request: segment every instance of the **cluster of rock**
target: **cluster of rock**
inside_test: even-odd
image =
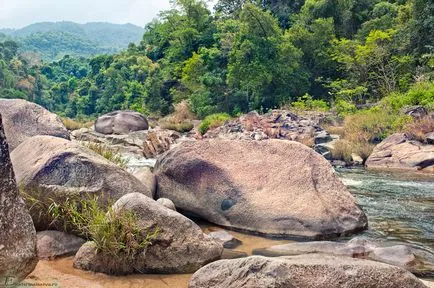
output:
[[[375,147],[372,153],[366,162],[366,167],[370,169],[391,169],[408,170],[428,172],[434,173],[434,144],[424,144],[418,141],[412,139],[403,133],[398,133],[390,136]]]
[[[338,256],[343,256],[355,258],[359,258],[381,262],[392,265],[398,266],[414,273],[422,274],[427,271],[422,262],[425,260],[423,251],[411,247],[403,244],[397,244],[388,246],[384,246],[361,237],[356,237],[347,242],[339,242],[323,241],[307,242],[291,243],[282,245],[278,245],[261,249],[255,249],[252,254],[257,255],[275,257],[314,254],[324,254]]]
[[[350,234],[367,228],[367,218],[326,160],[307,146],[291,141],[248,141],[272,138],[300,141],[309,136],[317,145],[329,142],[330,138],[312,119],[302,119],[286,111],[274,111],[262,116],[252,113],[226,124],[218,130],[211,131],[204,138],[225,138],[199,141],[182,141],[173,146],[180,134],[157,129],[150,131],[144,117],[131,112],[114,112],[99,118],[94,130],[73,131],[73,139],[118,146],[145,157],[154,157],[162,153],[153,173],[148,168],[131,174],[75,141],[69,141],[69,134],[56,116],[36,105],[30,114],[17,108],[15,114],[28,115],[23,125],[10,112],[5,122],[9,125],[6,134],[14,144],[11,155],[18,183],[33,198],[44,203],[54,200],[60,202],[71,197],[99,196],[103,204],[108,205],[110,199],[116,201],[112,208],[114,216],[131,210],[137,217],[141,231],[157,231],[151,244],[133,258],[115,257],[97,250],[96,244],[59,231],[38,232],[38,254],[41,259],[75,254],[74,268],[119,275],[135,273],[195,273],[189,287],[407,287],[422,288],[426,286],[403,268],[375,262],[338,256],[317,255],[271,258],[254,256],[241,259],[220,260],[247,256],[240,253],[228,253],[226,248],[235,248],[240,242],[229,234],[220,232],[205,235],[197,224],[176,211],[188,212],[219,225],[266,235],[320,239]],[[24,209],[24,203],[19,198],[2,130],[0,128],[0,157],[7,165],[0,166],[1,224],[9,233],[0,233],[0,276],[11,274],[20,282],[36,265],[36,233],[30,217]],[[49,226],[49,218],[43,218],[41,211],[30,211],[37,229],[46,230]],[[15,134],[25,127],[29,131]],[[21,103],[18,107],[30,107]]]
[[[214,138],[236,140],[254,140],[277,139],[289,140],[307,143],[313,143],[314,134],[318,132],[325,131],[319,126],[327,115],[315,115],[303,117],[297,115],[287,110],[272,110],[271,112],[261,115],[254,111],[239,117],[233,120],[228,121],[221,126],[210,130],[204,135],[204,138]]]

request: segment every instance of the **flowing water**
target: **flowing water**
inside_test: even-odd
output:
[[[369,229],[361,234],[373,240],[389,243],[404,242],[425,252],[429,255],[434,255],[434,178],[430,176],[389,173],[384,172],[380,173],[368,172],[362,169],[338,169],[337,173],[355,196],[369,218]],[[53,261],[40,261],[36,269],[26,280],[27,284],[35,284],[46,283],[51,284],[55,287],[115,287],[124,288],[128,287],[155,288],[165,287],[186,288],[191,275],[136,275],[117,277],[77,270],[72,267],[73,258],[69,257]],[[250,255],[254,248],[263,248],[291,242],[287,240],[276,240],[230,231],[234,236],[244,243],[235,250],[243,251]],[[207,224],[200,223],[205,234],[222,228]],[[433,280],[434,270],[426,275]]]

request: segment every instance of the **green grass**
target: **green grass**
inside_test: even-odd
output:
[[[116,164],[122,168],[125,168],[127,164],[127,161],[114,149],[106,145],[98,143],[87,142],[83,142],[82,145],[100,155],[106,159]]]
[[[109,200],[104,200],[96,196],[83,197],[78,195],[66,198],[44,198],[43,193],[33,189],[30,193],[21,187],[21,194],[31,214],[38,217],[45,217],[50,221],[49,228],[67,232],[74,234],[94,242],[98,253],[102,253],[108,255],[114,259],[133,260],[135,256],[141,253],[150,245],[151,245],[159,233],[159,227],[152,230],[143,229],[139,224],[139,220],[136,214],[129,210],[115,211],[112,208],[113,201]]]
[[[216,114],[212,114],[204,118],[204,119],[199,126],[199,131],[202,135],[204,134],[210,129],[218,127],[222,125],[227,121],[231,119],[230,115],[226,113],[218,113]]]

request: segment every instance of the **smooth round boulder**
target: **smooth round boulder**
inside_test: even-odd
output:
[[[422,282],[409,272],[401,268],[382,263],[366,260],[317,254],[287,257],[269,258],[258,256],[229,260],[221,260],[210,264],[202,268],[195,273],[189,283],[189,288],[254,288],[258,287],[265,288],[285,287],[298,288],[356,288],[360,287],[367,288],[427,288]]]
[[[123,135],[135,131],[147,130],[149,126],[146,118],[141,114],[137,112],[133,111],[114,111],[101,116],[97,119],[94,126],[96,132],[104,134],[118,134]]]
[[[15,168],[17,182],[27,194],[41,202],[48,207],[52,201],[60,203],[68,198],[78,197],[84,199],[98,196],[101,203],[112,202],[129,193],[138,192],[152,198],[151,190],[144,185],[135,177],[115,164],[89,149],[82,146],[78,143],[50,136],[36,136],[26,140],[15,149],[11,155],[12,162]],[[51,221],[47,214],[36,210],[31,212],[37,230],[47,230]]]
[[[316,152],[304,145],[293,141],[273,140],[260,141],[228,140],[211,140],[207,141],[184,141],[158,159],[154,171],[157,177],[158,186],[157,197],[170,198],[178,209],[192,213],[218,225],[274,236],[286,236],[318,239],[332,237],[362,230],[367,227],[367,218],[350,193],[335,173],[331,165]]]
[[[66,139],[70,139],[69,133],[60,119],[57,115],[50,112],[44,108],[34,103],[19,99],[0,99],[0,112],[2,115],[5,132],[8,139],[9,151],[11,152],[20,144],[25,140],[30,137],[38,135],[48,135]]]
[[[137,273],[143,274],[154,273],[172,274],[193,273],[203,266],[213,261],[220,259],[223,251],[223,245],[203,233],[199,226],[189,219],[180,214],[161,205],[140,193],[132,193],[122,197],[112,206],[115,214],[124,211],[130,211],[136,214],[141,231],[149,231],[158,229],[156,237],[148,247],[134,257],[117,257],[114,261],[112,255],[107,253],[98,253],[93,242],[89,242],[82,246],[76,255],[74,261],[74,267],[79,269],[118,275]]]
[[[174,204],[170,199],[164,198],[160,198],[157,200],[157,204],[158,203],[171,210],[176,211],[176,208]]]
[[[153,194],[154,195],[155,195],[157,188],[157,181],[156,177],[149,167],[142,167],[133,172],[133,175],[142,182],[145,186],[149,188]]]
[[[31,218],[19,193],[10,159],[9,151],[2,123],[2,117],[0,113],[0,230],[0,287],[13,287],[33,271],[38,261],[36,250],[36,232]]]
[[[83,239],[74,235],[68,234],[63,232],[51,230],[37,232],[37,250],[39,259],[53,259],[57,257],[65,256],[74,255],[86,241]]]

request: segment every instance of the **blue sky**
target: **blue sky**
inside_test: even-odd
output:
[[[20,28],[36,22],[51,21],[72,21],[80,23],[93,22],[132,23],[142,27],[158,15],[158,11],[170,8],[169,0],[0,0],[0,28]]]

